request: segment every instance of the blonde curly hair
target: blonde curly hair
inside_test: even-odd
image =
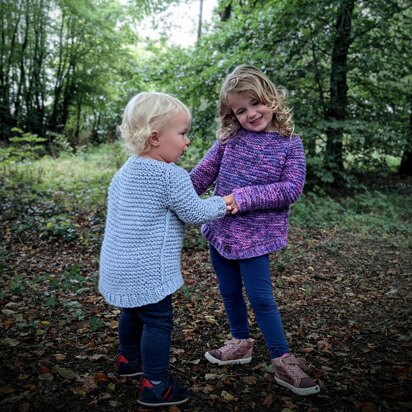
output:
[[[227,76],[222,85],[218,105],[219,127],[217,133],[218,138],[221,143],[226,143],[230,138],[234,136],[239,129],[240,125],[228,102],[228,95],[232,93],[243,93],[265,104],[274,115],[272,120],[274,128],[282,135],[286,137],[293,135],[294,125],[290,109],[286,107],[285,103],[286,95],[286,90],[280,87],[276,87],[266,75],[254,66],[244,64],[237,67]]]
[[[156,92],[143,92],[134,96],[127,105],[124,111],[122,123],[120,127],[121,138],[125,147],[133,154],[139,155],[145,152],[149,147],[148,140],[154,128],[161,131],[172,118],[182,111],[187,113],[191,119],[190,109],[179,100],[167,94]]]

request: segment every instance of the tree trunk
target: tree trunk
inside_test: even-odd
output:
[[[36,32],[36,37],[37,51],[33,73],[34,83],[34,90],[33,103],[35,107],[35,113],[37,132],[40,136],[44,136],[46,134],[45,123],[45,71],[44,67],[46,52],[46,32],[47,22],[46,13],[40,13],[39,19],[38,32]],[[42,0],[40,3],[40,10],[47,10],[44,5]]]
[[[201,41],[200,40],[202,33],[203,12],[203,6],[204,0],[199,0],[199,7],[200,5],[199,12],[198,26],[197,41]]]
[[[30,22],[29,11],[28,7],[25,11],[25,19],[24,34],[23,41],[21,47],[21,51],[19,65],[19,74],[17,82],[17,91],[15,95],[14,102],[14,109],[15,107],[14,117],[16,118],[17,122],[20,127],[25,127],[27,118],[23,113],[20,117],[20,113],[22,110],[22,104],[27,102],[23,101],[23,96],[27,90],[26,79],[26,49],[28,45],[29,29]]]
[[[74,146],[78,146],[80,143],[81,120],[82,105],[81,96],[79,96],[77,101],[76,116],[76,124],[74,136]]]
[[[56,71],[54,75],[55,81],[53,89],[53,101],[51,113],[48,120],[48,127],[52,130],[60,133],[63,131],[64,125],[61,121],[61,112],[62,98],[65,80],[69,77],[68,65],[69,57],[69,49],[66,43],[68,39],[65,39],[65,27],[70,25],[70,19],[68,19],[63,11],[61,18],[61,21],[59,33],[59,42],[58,49],[59,51],[57,67]]]
[[[224,8],[222,12],[220,14],[220,20],[223,22],[229,20],[231,16],[232,8],[231,4],[229,3],[228,5],[224,6]]]
[[[406,139],[406,143],[401,162],[400,167],[398,173],[402,175],[412,176],[412,109],[411,111],[409,121],[409,125],[407,131]]]
[[[347,74],[348,70],[347,63],[348,52],[351,42],[352,18],[355,0],[342,0],[338,9],[336,24],[335,28],[336,30],[332,54],[330,89],[330,100],[326,112],[326,120],[333,122],[343,122],[347,117],[347,93],[348,89],[347,82]],[[344,131],[343,126],[339,124],[329,126],[326,131],[327,137],[325,160],[326,168],[332,172],[335,178],[343,171],[343,135]]]

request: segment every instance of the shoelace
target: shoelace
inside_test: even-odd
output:
[[[295,362],[293,363],[284,363],[285,368],[298,379],[302,379],[307,377],[306,373],[300,368],[300,365],[304,366],[305,362],[301,359],[296,359],[295,357]]]
[[[229,340],[224,342],[224,346],[219,350],[223,353],[225,353],[231,350],[235,347],[239,345],[241,341],[237,342],[233,339]]]

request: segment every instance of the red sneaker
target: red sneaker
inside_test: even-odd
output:
[[[142,405],[150,407],[155,407],[177,405],[184,403],[191,397],[191,390],[186,388],[173,378],[170,375],[166,380],[156,385],[152,384],[149,379],[143,377],[140,383],[139,393],[137,402]]]
[[[143,374],[142,368],[142,364],[138,360],[130,361],[123,355],[119,354],[116,359],[115,371],[115,375],[119,377],[132,377],[139,376]]]

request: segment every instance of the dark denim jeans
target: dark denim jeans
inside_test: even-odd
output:
[[[170,295],[156,303],[134,308],[123,308],[119,321],[119,330],[120,352],[123,355],[129,360],[138,360],[142,362],[143,366],[143,376],[151,380],[163,380],[168,376],[169,370],[169,360],[171,341],[171,335],[173,328],[173,318],[172,297]]]
[[[231,260],[223,257],[210,245],[211,260],[217,275],[219,288],[223,301],[230,326],[232,336],[238,339],[245,339],[250,338],[247,308],[242,291],[244,285],[247,296],[255,313],[256,320],[265,340],[268,349],[273,359],[289,352],[288,345],[281,319],[273,294],[270,273],[269,255],[265,255],[247,259]]]

